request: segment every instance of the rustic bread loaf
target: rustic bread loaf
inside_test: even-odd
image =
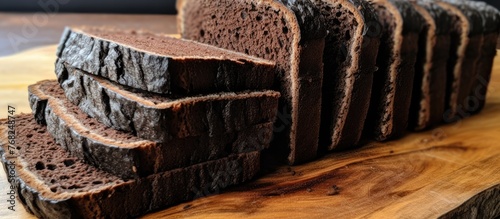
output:
[[[111,129],[90,117],[66,99],[62,90],[56,81],[42,81],[29,87],[29,93],[30,105],[38,123],[46,124],[48,132],[54,137],[56,142],[75,156],[91,165],[125,179],[143,177],[152,174],[196,164],[225,157],[229,155],[263,150],[268,147],[272,136],[273,121],[245,128],[238,132],[226,133],[221,130],[215,130],[213,135],[205,134],[196,137],[176,138],[164,143],[160,143],[139,138],[128,133]]]
[[[64,32],[56,55],[70,66],[111,80],[120,84],[147,91],[159,93],[190,94],[210,93],[226,91],[234,91],[270,89],[275,81],[275,63],[243,54],[192,41],[186,40],[145,32],[130,31],[105,28],[96,28],[83,27],[79,28],[66,28]]]
[[[417,59],[415,67],[415,78],[413,88],[412,103],[410,109],[410,113],[409,128],[415,130],[422,130],[430,128],[442,123],[443,117],[445,110],[445,102],[447,79],[447,66],[450,48],[450,36],[452,27],[451,16],[443,9],[433,2],[428,0],[421,0],[412,2],[415,9],[423,18],[424,23],[424,27],[420,35],[418,43],[419,47]]]
[[[280,93],[273,91],[264,91],[233,93],[221,93],[209,95],[185,97],[169,96],[163,96],[141,91],[113,83],[102,78],[68,66],[59,59],[56,66],[56,73],[68,100],[79,107],[80,109],[104,124],[115,129],[135,133],[139,138],[160,142],[168,142],[175,138],[181,138],[199,136],[207,133],[211,136],[222,133],[240,131],[250,126],[275,120]]]
[[[359,142],[370,103],[373,75],[376,69],[376,61],[380,39],[380,25],[370,4],[362,0],[312,0],[320,8],[325,20],[325,24],[328,31],[323,55],[324,65],[321,126],[320,131],[320,147],[324,150],[343,149],[351,147]]]
[[[17,146],[15,156],[11,156],[8,142],[6,120],[0,120],[0,152],[5,171],[16,187],[19,199],[25,207],[27,211],[40,218],[133,218],[154,210],[217,192],[221,189],[244,182],[254,177],[259,170],[260,152],[254,152],[231,156],[221,159],[156,174],[140,179],[125,181],[113,175],[95,168],[70,155],[55,143],[53,139],[44,126],[38,125],[32,115],[17,115],[15,129]]]
[[[286,155],[290,164],[295,164],[312,160],[316,158],[320,125],[323,64],[322,59],[326,32],[320,11],[308,0],[292,0],[272,1],[250,0],[223,0],[219,1],[205,0],[179,0],[177,3],[179,12],[178,21],[179,32],[183,38],[197,41],[271,60],[276,61],[279,76],[277,88],[281,91],[282,96],[280,104],[275,136],[271,148],[277,151],[281,155]]]
[[[463,118],[469,116],[467,108],[467,101],[471,88],[474,84],[477,73],[477,64],[479,60],[482,46],[483,38],[482,33],[483,25],[481,16],[478,11],[473,9],[465,4],[460,3],[463,1],[444,0],[435,2],[453,16],[453,28],[451,36],[451,46],[450,57],[448,63],[448,81],[446,99],[446,110],[443,118],[446,123],[454,122]]]
[[[418,46],[419,34],[423,27],[423,22],[421,17],[413,8],[409,1],[387,0],[373,0],[372,2],[378,17],[382,25],[382,37],[377,59],[378,70],[375,74],[369,114],[365,128],[368,135],[372,135],[377,140],[382,141],[401,136],[407,128],[414,77],[416,59],[418,51]]]

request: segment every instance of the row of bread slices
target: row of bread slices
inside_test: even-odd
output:
[[[279,73],[279,89],[282,94],[276,127],[284,125],[289,128],[277,133],[271,148],[283,147],[280,154],[288,157],[289,164],[294,164],[314,160],[325,151],[350,149],[369,139],[384,141],[400,137],[408,130],[426,130],[440,124],[453,122],[479,112],[484,107],[486,92],[492,68],[500,25],[500,15],[497,9],[483,2],[460,0],[292,0],[275,1],[241,0],[236,1],[180,0],[178,4],[178,27],[182,37],[276,61]]]
[[[18,115],[15,126],[7,126],[8,120],[2,120],[2,160],[8,172],[15,167],[16,187],[20,200],[28,211],[40,218],[130,218],[198,197],[214,194],[223,188],[251,180],[260,171],[260,151],[269,147],[280,94],[271,90],[274,82],[275,63],[269,61],[199,43],[149,33],[98,28],[66,28],[58,49],[55,70],[58,80],[45,80],[29,86],[29,99],[33,114]],[[16,131],[17,157],[9,156],[9,131]]]

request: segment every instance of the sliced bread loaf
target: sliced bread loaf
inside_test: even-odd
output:
[[[479,61],[477,67],[477,73],[473,83],[467,103],[469,107],[468,111],[474,114],[478,113],[483,109],[485,105],[487,89],[490,81],[494,58],[497,53],[497,45],[500,29],[500,11],[494,7],[483,2],[477,1],[468,1],[467,4],[471,7],[475,8],[479,11],[483,21],[483,38]]]
[[[376,61],[380,39],[380,25],[374,13],[373,9],[368,2],[361,0],[312,0],[316,4],[325,18],[325,23],[328,33],[326,40],[323,59],[325,63],[323,80],[322,110],[320,136],[320,146],[323,150],[344,149],[357,144],[361,137],[370,102],[373,79],[373,74],[376,69]]]
[[[443,115],[445,111],[445,102],[447,79],[447,65],[450,48],[450,32],[452,27],[451,16],[443,9],[433,2],[428,0],[420,0],[412,2],[416,10],[422,16],[425,23],[418,42],[419,48],[418,55],[415,67],[415,77],[413,89],[412,102],[410,109],[410,113],[409,128],[415,130],[423,130],[432,127],[441,123],[443,119]]]
[[[67,66],[62,60],[58,60],[56,67],[56,72],[62,87],[69,101],[78,106],[85,112],[107,126],[120,130],[131,132],[144,139],[160,142],[168,142],[175,138],[193,137],[205,134],[212,136],[223,133],[240,131],[250,126],[274,121],[278,104],[279,93],[274,91],[267,91],[232,93],[221,93],[209,95],[188,97],[164,96],[143,92],[108,81],[100,77]]]
[[[215,193],[221,189],[247,181],[256,175],[259,169],[260,152],[255,152],[231,156],[221,159],[157,174],[135,180],[125,181],[115,176],[88,165],[70,155],[55,143],[53,139],[44,126],[38,125],[32,115],[17,115],[15,129],[17,146],[16,150],[9,148],[5,119],[0,122],[0,152],[5,171],[13,184],[16,188],[19,199],[28,211],[40,218],[133,218],[149,212],[198,197]],[[14,150],[16,156],[9,155]]]
[[[272,146],[279,154],[287,156],[289,164],[294,164],[309,161],[315,158],[317,153],[320,122],[323,64],[322,59],[326,32],[320,11],[308,0],[292,0],[272,1],[250,0],[223,0],[219,1],[205,0],[178,0],[177,4],[179,13],[178,18],[178,25],[181,36],[185,38],[275,61],[277,65],[279,78],[278,88],[281,92],[282,96],[280,104],[275,136]]]
[[[58,49],[57,56],[71,66],[116,82],[120,84],[147,91],[159,93],[190,94],[210,93],[228,91],[241,91],[249,89],[261,90],[271,88],[275,78],[275,66],[273,62],[200,43],[146,32],[128,31],[106,28],[82,28],[66,28],[64,32]]]
[[[381,44],[377,58],[378,71],[374,74],[374,82],[369,115],[365,127],[367,134],[372,136],[377,140],[382,141],[401,136],[407,128],[414,76],[416,59],[418,52],[418,41],[420,32],[423,27],[422,17],[416,12],[409,1],[389,0],[373,0],[372,2],[378,17],[382,25],[382,33]]]
[[[444,0],[435,2],[453,16],[454,29],[452,29],[450,58],[448,64],[448,81],[446,99],[446,110],[443,119],[447,123],[459,120],[470,115],[467,111],[467,100],[476,77],[477,73],[477,65],[480,57],[480,53],[483,39],[482,33],[483,25],[481,16],[478,11],[473,9],[462,2],[457,0]]]
[[[263,150],[268,147],[272,137],[273,121],[245,128],[239,132],[226,133],[222,130],[215,130],[213,135],[204,134],[197,137],[175,138],[167,142],[161,143],[141,139],[128,133],[111,129],[90,117],[66,99],[62,90],[56,81],[42,81],[29,87],[30,104],[38,123],[46,124],[48,132],[54,137],[56,142],[73,155],[98,168],[124,179],[142,177],[152,174],[196,164],[225,157],[229,155]]]

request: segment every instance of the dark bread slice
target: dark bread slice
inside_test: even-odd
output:
[[[382,33],[381,44],[377,58],[378,72],[375,71],[373,89],[369,113],[365,126],[366,134],[373,136],[376,140],[381,141],[388,140],[403,135],[408,125],[409,112],[413,85],[416,59],[418,52],[418,43],[419,35],[423,27],[423,22],[421,16],[415,11],[410,2],[406,1],[390,0],[373,0],[372,2],[378,17],[382,25],[381,29]]]
[[[430,128],[442,123],[443,117],[445,110],[445,103],[447,79],[447,66],[450,48],[450,35],[452,27],[451,16],[443,9],[433,2],[426,0],[421,0],[412,2],[415,9],[423,18],[424,22],[424,27],[419,38],[419,48],[418,55],[415,67],[415,77],[413,89],[412,102],[410,109],[410,113],[409,128],[418,131]]]
[[[494,7],[484,2],[468,1],[467,4],[479,11],[483,21],[483,40],[481,49],[481,53],[477,67],[477,74],[470,91],[470,97],[468,100],[469,112],[473,114],[479,113],[485,107],[487,90],[491,77],[494,58],[497,53],[497,42],[500,30],[500,11]]]
[[[272,137],[273,121],[249,127],[237,132],[227,133],[220,131],[214,131],[214,136],[206,134],[194,137],[176,138],[164,143],[159,143],[138,138],[131,134],[109,128],[90,117],[68,101],[56,80],[51,81],[42,81],[29,87],[29,97],[32,110],[38,123],[46,124],[48,132],[54,137],[56,142],[73,155],[91,165],[125,179],[143,177],[152,174],[196,164],[225,157],[229,155],[263,150],[268,147]]]
[[[448,80],[446,102],[446,110],[443,118],[446,123],[454,122],[470,115],[467,111],[467,100],[476,77],[477,73],[477,65],[479,61],[483,39],[482,32],[483,28],[482,19],[480,13],[460,1],[450,0],[435,1],[440,6],[453,16],[454,28],[451,35],[451,45],[450,58],[448,64]]]
[[[178,8],[178,25],[181,36],[185,38],[275,61],[278,69],[278,79],[277,89],[281,91],[282,96],[279,108],[279,118],[276,123],[275,137],[271,145],[276,154],[287,157],[289,164],[297,164],[315,159],[317,154],[321,111],[321,94],[323,67],[322,59],[326,32],[323,26],[323,19],[319,10],[308,0],[283,0],[279,1],[241,0],[223,0],[219,1],[205,0],[179,0],[177,4]]]
[[[32,115],[25,114],[16,116],[15,128],[17,145],[16,156],[11,156],[8,146],[6,120],[0,120],[1,128],[0,151],[4,168],[11,181],[16,188],[19,200],[25,207],[27,211],[40,218],[130,218],[139,216],[145,213],[215,192],[221,189],[247,181],[254,177],[259,170],[260,152],[254,152],[231,156],[221,159],[153,175],[135,180],[125,181],[113,175],[86,164],[72,156],[55,143],[53,139],[44,126],[38,125]]]
[[[56,65],[56,73],[68,100],[79,107],[83,111],[109,127],[124,131],[131,132],[144,139],[160,142],[168,142],[174,138],[194,137],[205,134],[214,135],[222,133],[240,131],[250,126],[273,121],[276,116],[279,96],[279,92],[267,91],[232,93],[221,93],[209,95],[188,97],[164,96],[143,92],[111,82],[97,76],[67,66],[59,59]]]
[[[67,27],[64,32],[56,55],[71,66],[116,82],[120,84],[147,91],[159,93],[190,94],[210,93],[226,91],[234,91],[270,89],[273,85],[275,77],[275,63],[243,54],[192,41],[180,39],[152,33],[112,29],[108,28],[92,28],[88,27],[74,28]]]
[[[323,59],[325,65],[323,79],[322,112],[320,134],[320,146],[322,150],[345,149],[357,144],[361,137],[370,102],[373,79],[373,74],[376,69],[376,61],[380,40],[380,35],[377,30],[381,27],[370,4],[362,0],[312,0],[316,4],[325,18],[325,23],[328,33],[326,40]]]

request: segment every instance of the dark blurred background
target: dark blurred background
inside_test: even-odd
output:
[[[0,11],[7,12],[7,11],[14,12],[61,12],[68,13],[72,12],[85,13],[119,13],[142,14],[176,14],[175,5],[176,0],[0,0]]]
[[[57,11],[55,12],[69,12],[92,13],[120,13],[143,14],[176,14],[175,5],[175,0],[0,0],[0,11],[25,12],[47,12],[47,7],[52,7],[52,10],[56,9],[54,6],[48,6],[57,2]],[[490,4],[500,9],[500,0],[485,0]]]
[[[489,4],[494,6],[499,9],[500,9],[500,0],[486,0],[485,2],[489,3]]]
[[[176,22],[176,11],[175,6],[176,0],[0,0],[0,57],[17,53],[29,49],[47,45],[53,45],[58,43],[65,26],[104,26],[122,29],[138,29],[161,33],[172,34],[177,33]]]

